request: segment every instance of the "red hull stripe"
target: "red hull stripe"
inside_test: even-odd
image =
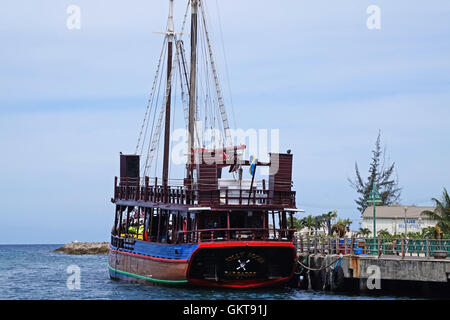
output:
[[[196,251],[201,247],[203,248],[218,247],[240,247],[244,246],[255,247],[289,247],[294,248],[294,247],[293,243],[289,242],[263,242],[247,241],[249,242],[244,241],[240,241],[238,242],[220,242],[204,243],[200,243],[199,246]]]
[[[155,257],[139,254],[116,250],[110,247],[110,251],[121,254],[130,255],[128,256],[133,256],[141,258],[146,259],[163,262],[176,263],[186,263],[189,261],[186,259],[168,259]]]

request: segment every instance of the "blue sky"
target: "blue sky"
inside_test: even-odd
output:
[[[395,1],[373,0],[314,1],[210,0],[208,6],[214,41],[222,55],[216,7],[218,1],[234,108],[239,128],[275,128],[280,130],[281,150],[292,149],[294,156],[294,180],[298,206],[307,210],[307,214],[317,214],[337,209],[340,216],[356,219],[360,216],[353,201],[356,196],[346,177],[353,177],[355,160],[366,176],[372,148],[380,129],[390,161],[395,161],[404,204],[431,205],[430,198],[440,196],[443,187],[449,187],[450,83],[450,3],[446,1]],[[2,0],[0,7],[0,160],[1,227],[0,243],[62,243],[74,240],[85,241],[107,241],[113,217],[113,206],[109,201],[113,191],[113,177],[118,174],[118,152],[133,152],[146,104],[162,40],[160,35],[152,32],[164,30],[167,16],[167,1],[39,0]],[[81,30],[66,29],[67,7],[72,4],[81,7]],[[366,26],[368,5],[378,5],[381,9],[381,30],[369,30]],[[178,27],[186,2],[175,0]],[[218,68],[224,71],[223,58]]]

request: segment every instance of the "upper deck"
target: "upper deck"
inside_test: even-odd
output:
[[[185,209],[208,206],[214,209],[223,209],[256,208],[269,210],[286,209],[284,208],[296,209],[295,199],[296,191],[288,191],[272,192],[271,190],[258,187],[250,189],[244,188],[236,188],[222,187],[215,190],[201,191],[198,189],[189,190],[183,186],[170,186],[166,187],[156,184],[150,185],[150,181],[149,177],[138,179],[128,178],[124,178],[119,181],[116,176],[115,181],[114,203],[128,204],[138,203],[142,206],[155,206],[178,209]]]
[[[270,154],[270,163],[256,163],[260,166],[269,166],[268,184],[265,180],[255,181],[248,179],[221,179],[221,167],[216,164],[196,164],[196,176],[191,186],[184,180],[168,181],[167,185],[158,184],[158,178],[141,177],[131,174],[125,158],[120,178],[115,177],[114,195],[113,202],[122,205],[128,205],[153,206],[167,209],[184,210],[201,207],[207,207],[213,210],[244,209],[275,210],[296,209],[296,192],[291,190],[292,182],[292,154]],[[137,164],[134,158],[133,165]]]

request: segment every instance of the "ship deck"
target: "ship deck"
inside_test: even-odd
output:
[[[296,211],[295,199],[296,195],[295,191],[286,191],[274,193],[269,190],[255,188],[251,190],[247,189],[219,189],[206,191],[200,190],[189,190],[182,186],[174,186],[149,185],[149,180],[147,177],[143,179],[122,179],[119,184],[115,179],[114,197],[110,200],[117,205],[149,207],[155,207],[163,209],[187,211],[194,210],[209,210],[213,211],[234,210],[259,210],[282,211]],[[144,183],[140,182],[144,179]]]

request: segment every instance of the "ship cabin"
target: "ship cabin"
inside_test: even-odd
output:
[[[191,165],[194,173],[191,184],[186,178],[177,185],[171,181],[163,181],[159,184],[157,178],[139,177],[139,155],[121,155],[120,177],[115,177],[114,196],[111,200],[116,206],[114,225],[112,229],[112,244],[117,247],[123,247],[125,240],[130,238],[145,241],[166,244],[192,244],[204,242],[243,241],[269,241],[294,242],[294,230],[293,214],[298,211],[295,204],[295,191],[291,191],[292,183],[292,153],[270,153],[268,163],[243,161],[236,172],[239,178],[235,179],[222,178],[222,170],[229,168],[230,173],[236,165],[220,165],[216,163],[209,164],[202,162]],[[251,179],[242,179],[242,167],[251,166],[269,166],[268,180],[254,181],[254,174]]]

